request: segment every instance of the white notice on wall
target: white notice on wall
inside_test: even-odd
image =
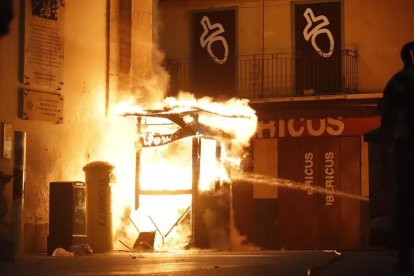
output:
[[[64,1],[53,0],[49,1],[39,0],[33,0],[31,1],[25,1],[25,29],[24,52],[24,70],[23,81],[26,86],[34,87],[38,90],[44,89],[60,91],[63,81],[64,36]]]
[[[22,118],[28,120],[37,120],[46,121],[59,124],[63,122],[63,96],[57,94],[45,93],[36,91],[25,90],[23,93],[23,113]]]

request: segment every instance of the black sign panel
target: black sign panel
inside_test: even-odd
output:
[[[226,95],[233,96],[235,85],[235,10],[220,10],[216,11],[198,11],[193,13],[192,22],[192,64],[192,91],[199,96],[209,96],[216,97],[220,95]]]
[[[330,2],[303,4],[296,4],[294,9],[295,39],[295,71],[296,89],[298,94],[328,94],[340,92],[342,88],[341,79],[342,70],[341,53],[341,2]]]

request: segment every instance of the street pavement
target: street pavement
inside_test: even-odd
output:
[[[400,274],[393,271],[392,267],[395,260],[395,252],[384,250],[358,251],[348,251],[342,252],[332,251],[258,251],[240,252],[191,250],[180,252],[129,252],[119,251],[108,253],[100,253],[84,256],[53,257],[39,254],[17,256],[13,263],[0,264],[0,276],[41,275],[179,275],[218,275],[222,276],[233,275],[350,275],[414,275],[414,274]]]

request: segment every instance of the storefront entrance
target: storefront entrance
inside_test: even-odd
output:
[[[279,138],[279,177],[303,183],[309,188],[306,192],[289,189],[279,189],[278,203],[279,207],[278,214],[281,248],[292,249],[322,249],[345,248],[360,248],[361,216],[360,218],[361,202],[354,199],[345,198],[332,194],[332,190],[345,192],[357,195],[361,195],[361,167],[360,163],[361,145],[361,137],[319,137]],[[323,187],[326,193],[317,193],[311,189],[316,186]]]

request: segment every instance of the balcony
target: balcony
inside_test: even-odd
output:
[[[353,50],[344,49],[339,52],[328,59],[324,59],[314,53],[310,54],[304,53],[283,53],[248,55],[240,55],[235,58],[235,76],[234,85],[231,86],[233,91],[228,91],[228,83],[233,81],[226,79],[225,74],[215,73],[216,75],[223,76],[222,79],[215,79],[216,84],[215,87],[220,91],[220,84],[225,84],[227,93],[232,96],[252,99],[308,96],[313,95],[327,95],[350,94],[357,93],[357,52]],[[191,59],[170,59],[166,61],[165,67],[171,77],[170,88],[170,94],[174,94],[181,90],[183,90],[197,93],[196,85],[192,82],[193,69],[193,64]]]

